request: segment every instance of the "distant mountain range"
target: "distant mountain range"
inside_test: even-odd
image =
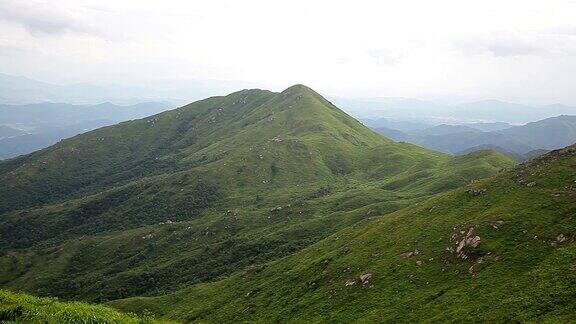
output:
[[[146,117],[173,107],[170,102],[148,102],[129,106],[120,106],[109,103],[94,105],[79,105],[48,103],[43,103],[24,105],[0,105],[0,160],[32,152],[53,144],[61,140],[90,130],[128,120]]]
[[[535,106],[525,105],[496,100],[485,100],[454,105],[441,105],[428,101],[406,98],[382,98],[354,99],[330,98],[349,113],[358,118],[365,119],[391,118],[436,125],[445,123],[502,122],[514,124],[522,124],[560,115],[576,115],[576,107],[558,104],[543,106]]]
[[[138,85],[77,83],[64,85],[45,82],[23,77],[0,73],[0,104],[27,104],[44,102],[80,104],[98,104],[104,102],[126,105],[152,101],[167,101],[177,105],[211,96],[224,94],[244,88],[256,88],[262,85],[239,81],[186,79],[182,80],[164,80]],[[453,105],[440,104],[425,100],[397,97],[383,97],[354,99],[348,98],[330,97],[331,101],[356,118],[370,118],[375,119],[384,117],[423,122],[436,125],[444,123],[467,122],[503,122],[515,124],[521,124],[560,115],[576,115],[576,107],[559,104],[543,106],[531,106],[490,99]]]
[[[141,85],[137,86],[120,84],[106,85],[87,83],[65,84],[65,85],[49,83],[24,77],[0,73],[0,104],[27,104],[44,102],[80,104],[96,104],[104,102],[111,102],[122,105],[129,105],[151,101],[168,101],[178,105],[212,95],[224,94],[232,91],[254,85],[246,82],[213,80],[198,80],[194,79],[158,81],[152,84]]]
[[[394,140],[408,142],[446,153],[457,154],[462,154],[481,149],[496,149],[504,153],[512,155],[521,160],[531,158],[536,154],[545,152],[549,150],[561,148],[576,142],[576,116],[561,116],[549,118],[521,126],[514,126],[504,123],[476,123],[456,125],[439,125],[426,127],[422,124],[392,121],[386,119],[368,120],[364,122],[380,133]]]

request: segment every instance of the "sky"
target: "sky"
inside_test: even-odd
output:
[[[275,1],[75,0],[0,0],[0,72],[57,83],[89,82],[103,84],[152,85],[183,80],[232,80],[278,91],[296,83],[303,83],[325,94],[343,97],[406,97],[443,100],[493,98],[524,103],[549,104],[553,103],[576,104],[576,1],[490,1],[362,1]]]

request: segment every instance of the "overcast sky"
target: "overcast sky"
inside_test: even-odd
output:
[[[0,72],[25,76],[51,82],[86,82],[138,84],[163,80],[196,79],[235,80],[255,83],[277,91],[294,83],[304,83],[326,94],[351,97],[392,96],[427,98],[445,97],[466,98],[496,98],[520,102],[576,104],[576,1],[428,1],[243,1],[47,0],[0,0]]]

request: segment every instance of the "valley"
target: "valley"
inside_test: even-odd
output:
[[[0,323],[78,324],[299,323],[576,323],[576,46],[576,1],[299,1],[228,1],[0,0]]]
[[[215,97],[158,115],[97,130],[65,140],[47,149],[0,164],[1,177],[7,185],[2,188],[2,203],[0,276],[4,287],[69,299],[81,299],[101,302],[134,296],[170,293],[194,283],[208,282],[293,253],[361,220],[400,209],[515,164],[510,158],[492,151],[482,151],[455,158],[407,144],[397,144],[373,132],[341,111],[309,88],[298,85],[279,93],[257,90],[246,90],[223,97]]]
[[[456,316],[473,320],[501,319],[499,309],[485,299],[469,300],[466,307],[455,301],[474,294],[486,294],[482,289],[503,282],[519,285],[543,270],[541,284],[555,294],[552,271],[570,271],[572,180],[573,147],[553,152],[520,166],[510,157],[493,150],[481,150],[454,157],[406,143],[397,143],[372,131],[306,86],[295,85],[279,93],[253,89],[202,100],[167,112],[94,130],[62,141],[46,149],[0,163],[1,194],[0,207],[0,283],[3,288],[71,300],[105,303],[117,309],[155,320],[216,322],[312,320],[419,321],[425,313],[440,321]],[[558,306],[546,313],[509,301],[509,319],[549,317],[556,319],[568,318],[571,308]],[[419,304],[411,313],[402,312],[394,305]],[[520,298],[525,293],[508,287],[502,290]],[[547,267],[550,262],[562,262],[565,270]],[[510,246],[503,243],[521,239],[524,244]],[[558,261],[549,260],[549,255],[566,255]],[[492,301],[502,300],[497,289]],[[478,307],[487,309],[480,315],[475,311]],[[566,289],[563,299],[573,293]],[[532,261],[518,267],[527,258]]]

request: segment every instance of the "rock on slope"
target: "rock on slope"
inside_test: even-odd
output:
[[[485,151],[455,158],[408,144],[395,143],[371,131],[307,87],[298,84],[279,93],[260,90],[245,90],[223,97],[214,97],[147,118],[103,128],[65,140],[46,149],[15,159],[0,163],[0,253],[0,284],[6,287],[31,291],[37,294],[102,301],[140,295],[168,293],[197,282],[208,282],[260,263],[282,257],[299,250],[342,228],[375,214],[389,212],[513,165],[511,160],[497,152]]]
[[[139,311],[146,308],[166,317],[189,321],[215,322],[238,321],[274,322],[295,321],[371,322],[460,321],[533,321],[570,322],[576,320],[576,145],[548,154],[493,177],[438,196],[393,213],[369,219],[337,232],[323,240],[289,257],[251,269],[214,283],[196,285],[169,295],[151,298],[134,298],[111,303],[123,309]]]

